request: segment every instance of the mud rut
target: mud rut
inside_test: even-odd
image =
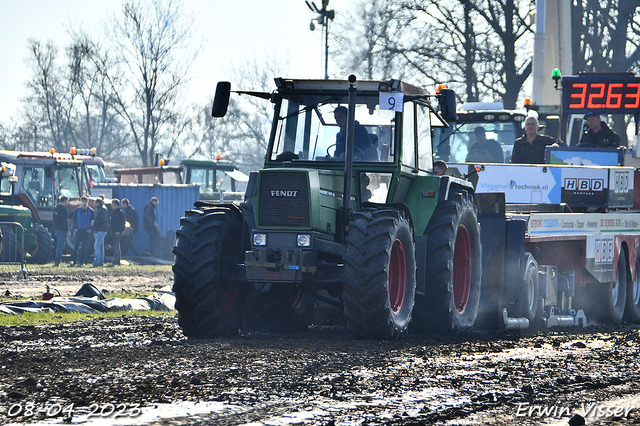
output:
[[[411,335],[401,341],[357,341],[341,328],[313,328],[301,334],[252,334],[230,339],[188,341],[182,334],[174,317],[120,317],[60,325],[0,327],[0,424],[46,422],[42,424],[63,423],[63,415],[50,415],[55,404],[65,407],[73,403],[73,423],[79,423],[91,407],[120,406],[130,410],[138,406],[144,415],[165,404],[177,407],[206,402],[216,408],[205,414],[188,414],[189,410],[165,419],[157,419],[146,423],[170,425],[238,425],[247,423],[277,425],[342,425],[379,424],[402,425],[469,424],[514,425],[565,424],[574,413],[587,414],[587,424],[640,424],[640,336],[638,327],[603,328],[594,325],[582,330],[491,334],[477,333],[457,340]],[[28,416],[12,414],[29,404],[37,411]],[[118,417],[118,424],[134,424],[143,417]]]

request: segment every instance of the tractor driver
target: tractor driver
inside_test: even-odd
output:
[[[620,146],[620,139],[619,135],[609,128],[606,123],[602,122],[598,113],[592,111],[584,115],[583,119],[587,121],[589,129],[584,132],[579,142],[579,145],[592,146],[603,148],[615,148]]]
[[[372,145],[371,139],[365,127],[354,121],[354,159],[361,161],[378,161],[378,157],[376,149]],[[336,136],[336,145],[334,157],[342,157],[345,155],[346,139],[346,132],[348,109],[343,106],[338,106],[334,111],[334,115],[336,122],[341,129]]]
[[[487,139],[484,127],[479,126],[474,129],[474,134],[476,141],[470,148],[466,161],[469,162],[483,162],[504,163],[504,155],[500,143],[495,140]]]

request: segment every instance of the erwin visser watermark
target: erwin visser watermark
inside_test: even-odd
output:
[[[594,418],[628,417],[630,411],[634,408],[630,405],[619,405],[596,403],[583,403],[579,406],[569,406],[546,404],[517,403],[516,417],[533,417],[537,418],[550,417],[554,417],[559,418],[565,416],[570,416],[576,413],[580,414],[585,418],[589,417]]]

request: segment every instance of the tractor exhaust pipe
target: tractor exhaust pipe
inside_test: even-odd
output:
[[[351,209],[350,205],[352,185],[352,175],[354,152],[355,107],[356,95],[357,90],[354,86],[356,79],[355,75],[351,74],[348,79],[350,84],[348,96],[348,110],[346,134],[345,161],[344,192],[342,214],[344,227],[346,236],[348,229],[348,225],[351,220]]]

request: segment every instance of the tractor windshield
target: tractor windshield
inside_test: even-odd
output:
[[[283,99],[280,106],[276,133],[270,158],[274,160],[285,158],[315,161],[344,161],[344,143],[346,130],[342,130],[334,115],[334,110],[339,106],[347,106],[346,95],[343,99],[337,97],[331,98],[331,102],[324,100],[319,101],[317,96],[301,97],[294,99]],[[355,114],[356,126],[354,134],[354,161],[371,161],[394,162],[394,154],[395,112],[379,109],[378,96],[359,96],[356,101]]]

